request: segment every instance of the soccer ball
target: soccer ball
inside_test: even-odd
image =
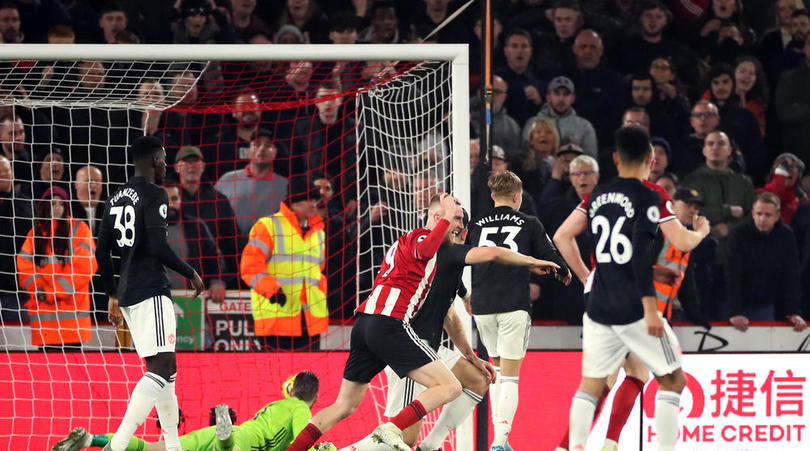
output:
[[[291,375],[282,385],[282,392],[285,399],[291,397],[292,395],[293,387],[296,375]]]

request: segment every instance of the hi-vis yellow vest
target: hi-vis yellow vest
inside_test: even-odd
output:
[[[260,218],[250,231],[249,241],[243,252],[241,273],[243,280],[251,286],[251,298],[256,336],[302,336],[301,313],[304,312],[308,334],[312,336],[325,332],[328,327],[328,316],[326,276],[322,272],[325,262],[325,234],[323,221],[317,215],[309,219],[309,231],[303,235],[293,212],[282,202],[279,212],[269,217]],[[284,294],[287,302],[282,306],[267,299],[280,289]]]

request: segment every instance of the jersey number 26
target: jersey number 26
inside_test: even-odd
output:
[[[613,262],[620,265],[629,262],[633,253],[632,243],[628,237],[620,232],[626,218],[622,216],[618,219],[612,229],[608,220],[605,216],[597,215],[591,221],[591,231],[598,239],[595,250],[595,258],[598,263],[609,263]],[[609,252],[605,249],[608,243],[609,240]]]
[[[135,210],[133,206],[129,205],[124,206],[117,206],[110,208],[110,212],[114,217],[114,228],[120,232],[120,236],[117,240],[118,247],[129,247],[133,246],[135,238]]]

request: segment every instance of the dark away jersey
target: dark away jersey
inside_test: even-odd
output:
[[[604,184],[597,185],[589,197],[587,206],[588,232],[593,235],[595,244],[594,253],[595,267],[587,302],[586,310],[589,317],[598,323],[614,325],[627,324],[643,319],[642,296],[655,296],[653,282],[651,252],[661,215],[661,199],[658,194],[644,185],[639,179],[618,178]]]
[[[442,340],[443,324],[448,311],[452,306],[459,288],[467,254],[473,247],[466,245],[456,244],[458,245],[442,245],[437,252],[437,267],[433,283],[423,304],[415,316],[411,323],[414,330],[421,339],[427,340],[430,346],[437,350]]]
[[[99,241],[106,240],[106,244],[98,247],[109,249],[115,249],[121,257],[121,266],[117,292],[120,306],[130,306],[150,297],[162,295],[170,296],[170,285],[166,270],[158,258],[150,254],[148,230],[154,228],[161,228],[167,234],[167,219],[168,198],[166,192],[160,187],[142,177],[134,177],[108,198],[99,234]]]
[[[468,243],[473,246],[495,246],[507,248],[517,252],[537,258],[552,261],[567,270],[565,262],[547,235],[544,227],[536,217],[503,206],[496,208],[488,214],[471,222]],[[472,295],[471,306],[474,314],[486,314],[501,313],[522,310],[531,311],[531,303],[529,294],[530,270],[526,267],[504,265],[499,263],[491,262],[472,266]]]

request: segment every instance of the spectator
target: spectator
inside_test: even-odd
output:
[[[119,3],[113,1],[108,3],[101,9],[99,18],[98,25],[101,30],[102,34],[96,38],[96,42],[101,43],[114,44],[118,42],[117,36],[118,32],[126,30],[128,26],[128,18],[126,12]]]
[[[490,122],[490,137],[492,144],[498,145],[506,151],[507,158],[511,161],[520,157],[521,151],[520,135],[521,131],[520,125],[508,112],[505,105],[508,99],[509,86],[502,77],[495,74],[492,78],[492,100]],[[475,96],[470,101],[471,131],[477,136],[481,136],[482,130],[481,121],[484,115],[484,108],[481,102],[480,96]]]
[[[659,176],[656,182],[659,186],[663,187],[667,193],[671,198],[675,193],[679,184],[679,180],[677,176],[670,172],[666,172]]]
[[[177,102],[177,108],[160,112],[160,120],[157,133],[162,136],[165,145],[181,147],[186,145],[203,146],[205,142],[203,136],[203,130],[216,126],[218,122],[211,114],[192,112],[187,111],[197,100],[200,95],[200,83],[198,83],[199,74],[189,69],[182,69],[170,73],[167,87],[168,91],[166,99],[172,102]],[[167,158],[171,160],[171,151],[167,148]]]
[[[261,118],[260,104],[259,99],[255,92],[250,91],[237,95],[234,105],[234,109],[231,115],[235,123],[216,130],[216,135],[207,137],[206,142],[213,143],[202,148],[204,160],[211,162],[205,170],[205,176],[210,180],[217,180],[228,172],[244,168],[248,163],[251,157],[250,150],[250,145],[257,132]]]
[[[542,95],[544,91],[545,83],[534,75],[530,69],[533,45],[530,33],[523,29],[513,29],[506,35],[504,49],[505,65],[495,72],[503,78],[508,87],[507,96],[504,105],[519,125],[523,126],[539,109],[543,102]]]
[[[216,190],[227,197],[233,209],[240,235],[246,237],[258,218],[269,216],[277,212],[287,194],[288,180],[284,177],[273,173],[274,160],[277,154],[277,148],[272,139],[272,135],[266,130],[259,128],[249,145],[250,163],[243,169],[237,169],[224,174],[216,183]]]
[[[25,238],[32,226],[32,220],[31,201],[18,190],[14,188],[12,166],[10,161],[4,156],[0,154],[0,309],[0,320],[5,321],[21,322],[27,320],[27,312],[21,308],[27,299],[23,290],[19,290],[17,282],[15,256],[24,243]]]
[[[709,133],[705,141],[703,152],[705,159],[705,165],[690,173],[683,181],[683,186],[695,189],[701,194],[705,201],[703,212],[712,225],[714,233],[721,238],[725,238],[731,228],[743,220],[750,211],[755,197],[755,191],[753,185],[748,177],[738,173],[729,168],[729,162],[731,154],[731,147],[728,136],[724,133],[719,131]]]
[[[299,119],[296,123],[292,148],[295,152],[291,157],[290,174],[302,174],[318,171],[328,176],[340,198],[345,203],[357,196],[350,188],[355,186],[356,180],[355,124],[354,118],[342,107],[344,99],[340,86],[330,80],[319,87],[315,97],[325,99],[315,104],[318,113],[310,118]]]
[[[690,122],[693,131],[688,135],[682,138],[677,149],[673,154],[673,158],[670,165],[672,171],[676,173],[679,177],[683,177],[700,167],[704,160],[703,149],[706,137],[711,133],[718,130],[720,121],[719,110],[715,104],[707,100],[700,100],[694,106],[691,113]]]
[[[497,145],[492,145],[491,162],[489,169],[491,169],[490,174],[498,174],[509,170],[509,160],[504,149]],[[472,188],[478,192],[473,196],[477,199],[476,211],[484,213],[490,212],[494,207],[494,203],[490,196],[486,196],[483,192],[489,192],[488,185],[480,186],[480,181],[478,186]],[[522,202],[519,210],[524,213],[533,216],[538,216],[534,200],[530,194],[524,189],[522,192]]]
[[[278,44],[307,44],[305,35],[294,25],[288,25],[280,26],[273,39],[273,43]]]
[[[231,10],[231,23],[238,39],[245,43],[253,36],[258,33],[262,33],[268,36],[271,34],[269,28],[261,18],[254,13],[257,5],[257,0],[230,0]]]
[[[63,189],[55,187],[43,195],[36,205],[34,228],[28,234],[17,257],[17,269],[20,287],[29,293],[29,299],[26,305],[29,310],[32,344],[48,349],[52,347],[60,348],[65,345],[78,345],[91,339],[90,297],[90,282],[97,269],[97,263],[94,255],[95,245],[90,229],[85,222],[69,217],[67,203],[69,196]]]
[[[251,300],[256,335],[262,337],[273,336],[290,338],[277,340],[275,346],[270,341],[266,342],[269,347],[293,348],[312,345],[309,338],[326,332],[328,325],[327,278],[324,273],[326,244],[323,220],[315,214],[316,203],[320,198],[320,189],[311,187],[302,178],[295,181],[285,202],[281,202],[279,211],[271,216],[260,217],[250,229],[250,240],[242,253],[241,262],[241,279],[251,287]],[[305,334],[302,328],[302,313],[306,324]]]
[[[570,214],[594,188],[599,180],[599,165],[595,159],[587,155],[578,155],[570,162],[568,178],[570,182],[570,186],[550,202],[541,218],[541,222],[546,226],[547,233],[552,236]],[[583,284],[578,280],[572,280],[571,284],[567,286],[561,284],[541,282],[541,292],[546,300],[551,300],[544,307],[540,302],[534,305],[533,317],[547,317],[564,320],[572,324],[580,324],[584,308]],[[583,261],[589,261],[594,247],[593,235],[586,233],[582,233],[575,238]]]
[[[58,186],[67,191],[70,189],[65,179],[65,170],[64,153],[61,148],[54,146],[42,159],[38,172],[39,178],[33,183],[33,198],[39,198],[49,189],[53,186]]]
[[[612,142],[616,124],[619,120],[621,104],[624,91],[624,83],[620,75],[607,67],[603,62],[604,49],[601,36],[591,29],[584,29],[578,33],[573,44],[573,52],[575,56],[575,67],[568,72],[578,94],[573,105],[579,115],[594,125],[598,142],[605,144]]]
[[[678,135],[684,134],[689,126],[688,121],[691,105],[687,96],[688,90],[684,83],[680,81],[674,70],[672,61],[666,57],[659,57],[652,60],[649,67],[649,74],[653,77],[658,95],[658,99],[663,110],[672,118],[675,130]]]
[[[805,59],[805,54],[804,49],[806,40],[810,34],[810,12],[806,9],[798,9],[793,12],[791,20],[792,26],[792,38],[786,47],[780,59],[773,66],[771,79],[775,81],[780,78],[782,73],[795,68],[800,67]]]
[[[780,201],[780,206],[781,218],[784,224],[791,224],[792,219],[798,208],[799,204],[806,200],[806,195],[800,187],[800,177],[804,173],[805,165],[800,159],[793,154],[789,153],[783,153],[777,157],[766,179],[768,183],[757,190],[758,193],[765,192],[770,192],[776,195]]]
[[[47,37],[47,42],[50,44],[75,44],[76,36],[74,30],[70,26],[66,25],[57,25],[48,30]]]
[[[767,165],[767,150],[764,146],[758,123],[754,114],[740,105],[740,99],[735,93],[735,81],[734,70],[728,64],[720,64],[712,67],[710,74],[710,89],[708,93],[704,93],[704,98],[710,98],[712,102],[718,106],[720,117],[719,129],[727,133],[731,140],[739,146],[745,159],[745,167],[756,184],[761,184]]]
[[[225,270],[225,264],[221,253],[211,232],[205,223],[197,218],[183,214],[182,200],[179,187],[175,186],[165,186],[168,198],[167,221],[167,242],[174,253],[192,266],[203,279],[208,290],[207,294],[215,303],[221,303],[224,299],[226,286],[222,276]],[[172,270],[168,269],[171,288],[182,290],[191,288],[186,285],[186,278]]]
[[[47,41],[47,35],[49,30],[55,26],[64,25],[69,25],[71,21],[70,15],[61,1],[49,0],[40,0],[33,2],[17,2],[21,24],[21,29],[25,42],[36,43],[42,43]]]
[[[361,21],[357,16],[349,13],[337,13],[330,19],[329,32],[329,40],[334,44],[355,44],[358,40],[358,32],[360,27]]]
[[[698,55],[702,57],[710,56],[711,63],[725,62],[730,63],[736,56],[729,59],[725,58],[717,59],[732,48],[742,48],[752,45],[755,37],[753,32],[745,21],[741,0],[711,0],[710,7],[705,9],[701,16],[684,29],[684,38],[691,42],[694,47],[698,49]]]
[[[649,134],[650,132],[650,118],[645,109],[639,106],[632,106],[626,109],[622,117],[621,125],[639,127],[643,129]],[[611,146],[600,150],[598,159],[601,171],[600,176],[603,181],[611,180],[618,175],[617,168],[614,162],[615,147]]]
[[[163,86],[157,81],[152,79],[148,79],[141,83],[138,92],[138,102],[147,109],[143,112],[142,123],[142,127],[145,135],[152,135],[157,134],[162,114],[162,110],[158,109],[166,97],[164,93]]]
[[[644,109],[649,119],[648,127],[650,135],[661,137],[669,141],[674,142],[683,128],[682,124],[677,123],[674,118],[670,116],[664,103],[659,100],[660,98],[657,91],[657,86],[653,77],[647,72],[633,75],[630,80],[630,89],[632,106],[640,107]]]
[[[575,38],[584,23],[582,12],[578,0],[559,0],[550,11],[554,33],[541,33],[537,40],[537,44],[535,48],[535,59],[534,72],[547,79],[565,72],[567,68],[573,67],[575,59],[572,49]]]
[[[75,199],[71,205],[71,216],[76,219],[81,220],[87,223],[94,238],[98,236],[99,227],[103,218],[105,205],[101,200],[103,188],[103,176],[101,170],[92,165],[88,165],[79,169],[76,173],[73,185],[75,195]]]
[[[403,42],[398,27],[398,17],[395,3],[388,0],[381,0],[379,1],[374,1],[370,9],[370,25],[360,32],[358,42],[362,43],[383,44],[390,44]]]
[[[698,60],[693,52],[678,42],[664,35],[664,30],[672,21],[672,13],[664,4],[657,0],[646,0],[641,3],[639,16],[640,34],[629,36],[616,47],[615,57],[610,59],[620,73],[627,74],[647,72],[651,63],[656,58],[665,57],[674,63],[674,72],[680,75],[688,86],[696,86],[700,78],[698,72]]]
[[[528,191],[533,198],[540,202],[543,188],[550,175],[555,157],[560,146],[560,137],[554,122],[547,118],[543,118],[533,123],[529,136],[529,140],[526,144],[526,149],[520,159],[512,164],[514,171],[523,181],[524,190]],[[486,193],[489,189],[485,179],[482,187],[486,187]]]
[[[286,5],[276,26],[293,25],[302,32],[307,43],[320,44],[328,43],[329,22],[326,16],[322,11],[317,1],[313,0],[286,0]]]
[[[574,143],[566,143],[557,149],[556,157],[552,165],[550,178],[545,183],[541,194],[537,203],[539,217],[543,217],[549,214],[550,204],[553,200],[564,193],[571,187],[569,164],[577,157],[584,154],[583,148]]]
[[[792,39],[792,16],[793,12],[799,9],[803,9],[804,5],[802,0],[778,0],[776,11],[774,27],[764,33],[760,39],[758,54],[759,59],[764,67],[767,71],[768,83],[771,88],[775,85],[776,79],[772,70],[778,64],[788,45]]]
[[[810,39],[807,39],[804,44],[805,61],[794,69],[784,73],[781,77],[776,90],[774,105],[782,130],[782,146],[785,150],[794,154],[806,163],[810,160]]]
[[[696,261],[692,252],[683,252],[676,248],[664,234],[659,233],[656,238],[652,254],[657,256],[656,262],[653,266],[653,277],[659,311],[663,311],[666,319],[678,321],[687,320],[710,329],[706,315],[702,311],[696,285],[696,267],[702,268],[706,262]],[[704,200],[697,191],[692,189],[683,188],[676,191],[674,197],[673,211],[678,219],[685,227],[692,228],[693,221],[697,216]]]
[[[435,29],[447,19],[451,12],[449,8],[451,0],[425,0],[424,4],[425,8],[417,8],[409,22],[412,28],[421,27],[431,30]],[[449,22],[435,35],[439,43],[466,43],[470,42],[470,29],[466,26],[464,21],[456,19]]]
[[[671,154],[669,142],[663,138],[655,137],[650,140],[654,150],[654,161],[649,177],[650,181],[655,182],[666,173],[668,168]]]
[[[750,56],[740,56],[735,62],[734,77],[735,93],[739,99],[739,105],[749,110],[755,117],[760,127],[761,136],[765,136],[766,116],[766,111],[770,103],[768,85],[762,65],[756,57]]]
[[[179,150],[175,159],[175,170],[179,177],[182,211],[182,216],[190,218],[197,218],[205,222],[208,229],[217,241],[217,247],[222,253],[226,265],[220,270],[223,280],[233,284],[237,269],[237,256],[244,243],[238,243],[239,234],[235,219],[235,215],[228,198],[216,190],[213,184],[202,180],[203,170],[205,163],[200,149],[193,146],[185,146]],[[229,288],[238,288],[235,284]]]
[[[98,27],[98,15],[96,11],[84,2],[77,0],[62,0],[61,2],[66,10],[70,19],[70,26],[77,34],[77,41],[81,43],[91,42]]]
[[[21,21],[18,7],[15,3],[9,2],[0,3],[0,35],[3,43],[22,43],[24,39],[24,35],[21,29],[22,22]]]
[[[791,229],[780,222],[780,205],[778,197],[771,193],[761,193],[757,197],[752,210],[752,218],[746,220],[734,228],[729,237],[728,254],[726,260],[727,288],[727,299],[729,307],[729,322],[739,331],[746,331],[751,321],[779,321],[787,319],[796,331],[802,331],[807,327],[800,310],[799,262],[796,241]]]
[[[237,38],[226,17],[217,9],[211,9],[209,2],[205,0],[183,0],[180,4],[180,18],[171,24],[173,43],[180,44],[210,44],[217,43],[222,44],[235,42]]]
[[[28,197],[32,195],[32,183],[34,178],[31,149],[27,143],[25,129],[21,118],[12,114],[10,114],[0,119],[0,145],[2,146],[3,154],[11,163],[14,175],[14,181],[15,191],[18,190]]]
[[[561,139],[577,144],[582,147],[583,151],[596,158],[598,151],[598,145],[595,130],[589,121],[577,115],[572,106],[576,98],[574,84],[569,78],[561,76],[552,79],[548,86],[547,102],[537,115],[527,121],[523,129],[523,138],[524,142],[528,140],[530,131],[534,123],[541,118],[549,118],[554,122],[559,132]]]

